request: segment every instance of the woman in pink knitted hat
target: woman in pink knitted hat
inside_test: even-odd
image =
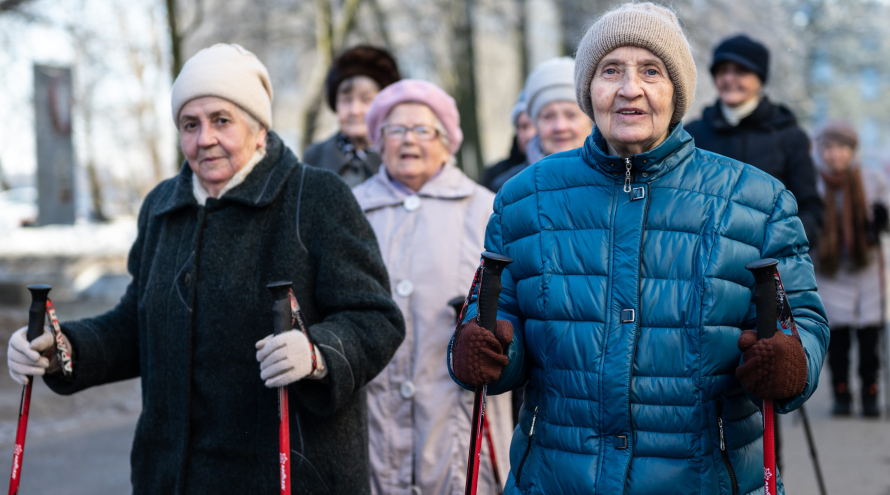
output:
[[[455,323],[455,315],[448,301],[465,293],[465,283],[472,277],[483,247],[484,228],[492,211],[493,193],[471,181],[453,162],[462,141],[458,110],[452,97],[430,82],[406,79],[384,89],[374,100],[367,115],[369,137],[384,161],[378,173],[353,190],[376,234],[390,278],[393,296],[406,319],[407,337],[388,366],[368,386],[372,493],[399,493],[444,494],[464,490],[473,394],[453,383],[444,364],[446,347]],[[510,397],[506,394],[489,401],[487,415],[493,442],[484,444],[479,493],[495,494],[498,479],[505,480],[509,464],[507,455],[512,427]],[[492,468],[495,463],[500,471],[497,479]]]

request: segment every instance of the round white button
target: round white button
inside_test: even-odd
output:
[[[421,201],[418,195],[411,195],[405,198],[403,205],[408,212],[417,210],[420,207]]]
[[[415,395],[416,389],[415,385],[410,381],[406,381],[401,384],[400,389],[400,395],[405,399],[411,399]]]
[[[409,280],[402,280],[397,284],[396,288],[396,292],[399,296],[404,297],[409,297],[413,292],[414,288],[413,283]]]

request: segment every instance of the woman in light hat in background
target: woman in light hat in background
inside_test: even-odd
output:
[[[379,154],[369,146],[366,122],[366,114],[375,96],[384,88],[400,79],[396,61],[386,50],[366,45],[359,45],[345,51],[334,61],[326,77],[326,100],[330,109],[336,113],[339,129],[333,136],[326,140],[313,144],[306,149],[303,160],[308,164],[329,170],[339,175],[351,187],[357,186],[376,173],[381,162]]]
[[[816,254],[817,282],[824,301],[831,333],[828,355],[835,400],[833,414],[845,416],[852,414],[852,395],[849,384],[851,333],[856,332],[859,359],[860,395],[863,416],[880,417],[878,402],[879,336],[884,320],[885,295],[883,254],[880,245],[880,234],[888,228],[888,187],[886,178],[880,172],[863,168],[857,157],[858,134],[852,125],[843,121],[831,121],[824,126],[817,138],[817,162],[819,166],[819,189],[825,202],[824,225]]]
[[[582,146],[586,137],[590,134],[593,125],[589,117],[582,112],[575,100],[574,72],[575,62],[571,57],[562,57],[543,62],[528,75],[524,91],[526,95],[526,110],[538,134],[529,141],[526,151],[526,161],[507,170],[491,181],[490,188],[497,192],[505,182],[532,164],[549,155],[578,148]]]
[[[372,493],[421,493],[425,495],[462,493],[465,485],[474,394],[454,384],[445,366],[445,347],[453,331],[456,316],[448,301],[466,294],[466,284],[471,281],[481,255],[486,222],[492,211],[493,193],[473,182],[456,166],[454,157],[463,139],[457,107],[453,99],[432,83],[416,80],[403,80],[384,89],[375,99],[367,115],[369,135],[384,159],[378,173],[353,191],[376,233],[393,287],[393,296],[406,319],[406,338],[387,367],[368,386]],[[506,479],[509,463],[508,450],[512,424],[510,398],[505,395],[488,402],[487,415],[502,481]],[[483,443],[479,494],[497,494],[488,443]]]
[[[519,424],[513,437],[507,493],[739,494],[761,493],[764,485],[760,399],[773,400],[783,414],[798,408],[815,390],[828,341],[827,326],[794,197],[778,181],[754,167],[696,148],[681,122],[693,98],[696,76],[691,50],[673,11],[649,3],[626,4],[602,16],[588,31],[578,47],[575,69],[576,102],[597,125],[580,149],[549,156],[516,175],[499,191],[487,229],[485,247],[515,260],[503,272],[498,317],[508,323],[496,336],[475,324],[475,306],[454,339],[451,362],[456,380],[467,388],[488,383],[488,394],[500,394],[527,383]],[[751,306],[754,278],[745,268],[746,263],[769,257],[778,259],[800,338],[782,332],[755,342],[755,314]]]
[[[143,407],[136,429],[131,457],[133,494],[279,493],[278,386],[289,387],[293,494],[369,493],[369,472],[365,384],[385,366],[404,336],[404,321],[389,293],[388,277],[372,230],[347,186],[332,173],[303,165],[272,130],[272,89],[266,68],[252,53],[237,45],[218,44],[200,51],[187,61],[172,87],[172,114],[187,161],[178,176],[160,183],[146,198],[139,214],[138,236],[130,252],[128,267],[133,279],[117,307],[101,316],[61,324],[75,358],[73,381],[65,380],[39,353],[53,344],[48,332],[29,345],[23,328],[10,339],[9,370],[19,382],[41,374],[52,391],[65,395],[107,383],[141,376]],[[307,319],[314,346],[302,332],[292,331],[273,336],[272,296],[265,284],[288,279]]]

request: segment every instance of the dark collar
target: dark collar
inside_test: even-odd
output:
[[[655,148],[647,152],[634,155],[632,159],[632,171],[648,173],[646,179],[637,178],[637,181],[650,181],[673,168],[684,159],[690,155],[694,149],[694,143],[690,134],[684,130],[681,122],[677,124],[665,140]],[[586,162],[607,174],[624,176],[625,168],[625,160],[618,156],[606,154],[607,147],[605,140],[596,126],[585,141],[582,151],[582,155]]]
[[[254,207],[264,207],[273,201],[280,193],[298,161],[296,157],[274,132],[269,131],[267,135],[266,148],[266,155],[247,176],[243,182],[229,191],[221,199],[208,198],[206,207],[214,209],[230,202],[234,202]],[[172,193],[162,201],[155,213],[156,216],[167,214],[184,207],[197,205],[193,190],[192,179],[193,173],[186,161],[177,177],[173,178],[174,184]]]
[[[730,125],[723,114],[719,99],[714,105],[707,108],[703,111],[703,119],[715,132],[734,132],[740,129],[757,129],[771,131],[784,127],[795,124],[796,120],[791,112],[786,107],[772,103],[767,97],[763,96],[758,105],[752,113],[741,120],[737,126]]]

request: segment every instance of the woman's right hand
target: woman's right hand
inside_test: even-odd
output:
[[[513,331],[512,324],[505,320],[497,320],[497,326],[494,333],[480,326],[473,319],[463,324],[455,340],[452,350],[452,370],[455,376],[460,382],[473,386],[482,386],[496,381],[509,361],[506,355],[506,349],[513,338]]]
[[[30,342],[26,339],[27,327],[22,327],[13,334],[9,342],[7,355],[9,372],[15,381],[23,385],[27,385],[30,376],[44,376],[51,363],[50,358],[44,356],[45,351],[53,347],[54,339],[48,328],[44,327],[44,331],[42,335]]]

